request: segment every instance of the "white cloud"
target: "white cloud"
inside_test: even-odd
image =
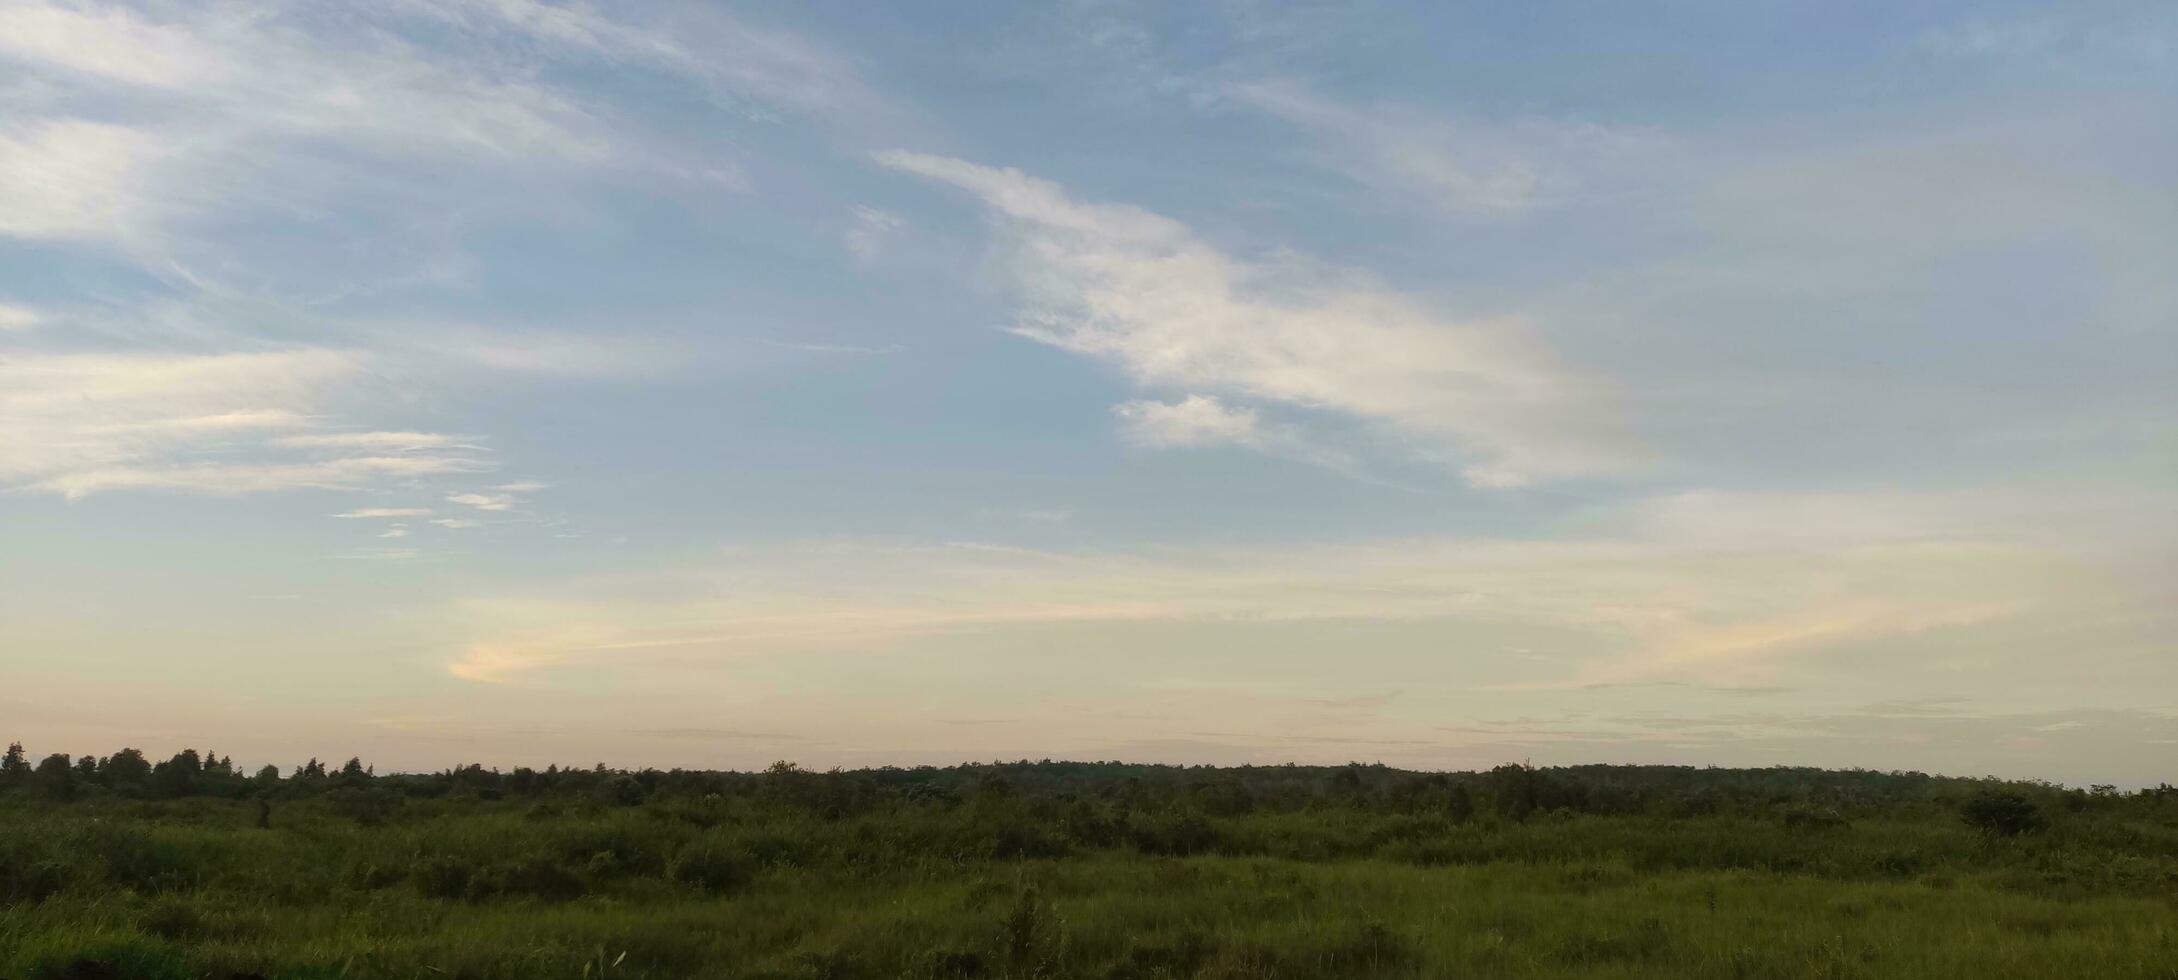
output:
[[[425,517],[434,512],[426,508],[390,507],[379,507],[377,508],[360,508],[333,515],[338,518],[353,519]]]
[[[144,174],[165,152],[156,136],[130,127],[75,119],[45,119],[0,123],[0,235],[37,239],[83,240],[122,237],[151,218],[160,208],[144,187]]]
[[[486,511],[503,511],[511,509],[518,501],[513,496],[505,494],[489,494],[469,492],[448,495],[445,499],[449,502],[463,505]]]
[[[186,31],[146,21],[127,10],[111,7],[89,12],[40,2],[17,2],[0,9],[0,54],[73,72],[139,85],[171,89],[215,83],[228,73],[219,54]]]
[[[1150,448],[1175,448],[1226,445],[1251,446],[1259,441],[1258,415],[1253,409],[1228,407],[1215,397],[1192,395],[1177,403],[1142,400],[1126,402],[1114,408],[1121,421],[1123,437],[1134,444]]]
[[[887,355],[903,352],[906,348],[901,344],[889,344],[877,346],[806,342],[766,341],[766,343],[774,346],[821,354],[875,355]]]
[[[395,539],[407,537],[410,533],[409,529],[404,525],[393,525],[376,536],[383,539]]]
[[[490,168],[500,179],[603,168],[734,186],[742,180],[734,163],[646,128],[593,91],[576,94],[550,82],[539,64],[593,58],[621,71],[638,65],[756,116],[779,106],[821,112],[859,111],[877,103],[844,60],[789,35],[750,27],[722,11],[690,7],[642,24],[607,17],[594,8],[502,1],[379,5],[327,19],[307,4],[211,1],[133,10],[20,0],[0,7],[0,66],[38,82],[21,90],[0,133],[0,235],[112,243],[148,265],[213,264],[183,220],[252,211],[327,211],[364,195],[402,202],[429,201],[449,176]],[[432,179],[417,181],[386,160],[432,167]]]
[[[491,468],[488,462],[457,458],[403,456],[399,457],[355,457],[304,463],[222,463],[164,466],[116,466],[71,471],[30,483],[32,489],[54,492],[73,499],[99,492],[119,490],[176,490],[218,495],[232,495],[300,489],[365,489],[382,483],[438,475],[472,473]]]
[[[1421,203],[1454,212],[1505,212],[1565,202],[1590,181],[1621,174],[1632,160],[1653,156],[1661,149],[1655,135],[1581,123],[1536,119],[1502,123],[1451,120],[1439,114],[1393,104],[1357,106],[1328,99],[1291,82],[1263,81],[1218,90],[1221,95],[1284,120],[1314,137],[1320,163],[1396,200]]]
[[[762,118],[778,107],[802,111],[843,111],[867,108],[875,97],[860,83],[848,61],[798,36],[754,26],[710,5],[649,9],[614,7],[624,18],[608,18],[592,7],[541,3],[534,0],[462,0],[452,3],[408,1],[402,5],[412,13],[460,25],[477,32],[508,31],[567,51],[591,53],[617,65],[633,64],[698,83],[715,101]]]
[[[306,432],[345,386],[361,379],[368,358],[349,350],[301,349],[284,351],[203,355],[36,353],[0,357],[0,481],[70,497],[121,489],[160,489],[229,494],[300,488],[360,488],[437,474],[481,472],[493,468],[490,461],[438,445],[395,446],[347,439],[341,433],[319,441]],[[297,449],[315,450],[318,458],[294,459]],[[408,451],[406,455],[384,456],[389,448]]]
[[[468,529],[482,526],[480,522],[472,520],[456,518],[433,518],[429,523],[448,529]]]
[[[882,248],[885,241],[892,233],[902,226],[902,220],[895,214],[866,206],[858,205],[853,208],[854,224],[845,234],[845,242],[849,251],[858,258],[865,260],[873,259]]]
[[[1608,514],[1582,536],[1559,539],[1413,538],[1342,544],[1129,555],[964,545],[902,545],[849,540],[739,551],[723,566],[630,583],[581,582],[566,594],[499,597],[463,603],[477,636],[450,667],[459,677],[500,681],[555,664],[608,664],[667,653],[676,661],[828,650],[875,651],[917,636],[1102,623],[1226,624],[1299,622],[1429,623],[1542,631],[1561,649],[1500,684],[1541,689],[1666,680],[1721,684],[1767,683],[1789,662],[1886,643],[1900,649],[1920,638],[1962,635],[2002,621],[2019,642],[1984,655],[2032,658],[2047,631],[2086,619],[2132,624],[2153,636],[2158,599],[2126,563],[2125,543],[2073,530],[2070,515],[2044,511],[2035,533],[2023,534],[2002,508],[1969,507],[1991,519],[1918,532],[1894,524],[1891,515],[1941,504],[1874,494],[1829,499],[1828,536],[1735,538],[1654,514],[1684,509],[1684,501],[1654,501]],[[1708,494],[1729,523],[1756,512],[1786,524],[1807,507],[1800,498]],[[2170,506],[2168,498],[2123,505],[2136,518]],[[599,598],[615,594],[690,598]]]
[[[1057,185],[1013,171],[920,154],[893,152],[878,157],[888,166],[966,188],[1003,216],[1014,237],[1006,258],[1030,306],[1015,332],[1058,348],[1115,362],[1143,386],[1235,395],[1376,421],[1408,439],[1422,456],[1456,459],[1472,483],[1493,485],[1612,472],[1630,466],[1636,456],[1615,428],[1602,385],[1560,369],[1513,324],[1453,321],[1351,275],[1334,275],[1288,263],[1264,265],[1233,258],[1200,241],[1184,225],[1134,207],[1075,203]]]
[[[37,311],[27,307],[0,302],[0,333],[29,330],[39,325],[45,318]]]
[[[298,426],[326,388],[354,377],[360,365],[356,356],[342,351],[302,350],[270,353],[214,355],[26,354],[0,359],[0,480],[17,481],[171,456],[243,430]]]
[[[295,448],[352,449],[380,452],[408,452],[460,448],[477,448],[464,438],[436,433],[393,431],[328,433],[288,436],[273,440],[276,445]]]

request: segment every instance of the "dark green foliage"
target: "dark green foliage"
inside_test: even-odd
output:
[[[745,853],[708,845],[683,852],[673,864],[671,874],[673,880],[702,892],[713,894],[729,894],[746,886],[755,875],[756,863]]]
[[[64,753],[56,753],[43,759],[36,768],[33,779],[43,793],[51,799],[66,801],[74,798],[77,790],[75,768],[69,756]]]
[[[106,786],[119,790],[132,790],[142,786],[150,780],[151,766],[142,753],[134,748],[125,748],[110,756],[101,767],[100,776]]]
[[[2042,830],[2046,825],[2046,819],[2035,802],[2020,792],[2004,790],[1988,790],[1976,794],[1965,802],[1961,809],[1961,816],[1968,825],[1987,833],[2000,836],[2015,836]]]
[[[534,857],[519,861],[494,873],[489,888],[490,893],[530,897],[555,902],[572,900],[585,894],[587,887],[580,876],[548,858]]]
[[[411,877],[418,891],[425,896],[441,899],[462,899],[471,895],[471,888],[477,877],[477,870],[471,861],[448,855],[438,855],[420,861],[412,868]]]
[[[2103,976],[2172,979],[2157,968],[2178,957],[2178,790],[2090,791],[1884,773],[1611,766],[1413,774],[1379,766],[1210,768],[1031,762],[853,772],[619,772],[589,767],[374,775],[366,765],[270,784],[241,775],[223,756],[200,756],[187,795],[169,795],[187,754],[164,761],[159,779],[113,782],[121,768],[67,764],[73,801],[38,791],[46,766],[0,801],[0,976],[393,978],[964,977],[1198,978]],[[1960,815],[2018,812],[2022,800],[2040,832],[2007,834]]]
[[[19,742],[10,742],[4,754],[0,754],[0,789],[17,789],[28,783],[31,773],[31,766],[24,748]]]

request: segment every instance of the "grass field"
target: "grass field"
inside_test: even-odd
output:
[[[400,777],[364,787],[158,799],[89,790],[66,802],[23,791],[0,798],[0,978],[394,977],[1229,977],[2111,977],[2178,978],[2178,796],[2090,795],[2024,786],[2047,823],[2031,832],[1994,834],[1960,819],[1960,794],[1987,789],[1941,781],[1868,793],[1756,791],[1734,784],[1688,805],[1689,784],[1567,806],[1506,814],[1504,781],[1476,775],[1466,805],[1407,790],[1417,777],[1382,770],[1343,778],[1334,770],[1170,770],[1169,778],[1052,783],[1031,766],[1004,777],[986,771],[913,793],[883,782],[828,796],[822,774],[747,776],[678,794],[666,778],[637,793],[592,772],[570,785],[518,795]],[[1585,776],[1544,772],[1562,791]]]

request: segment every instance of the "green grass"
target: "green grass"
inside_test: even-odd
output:
[[[1082,977],[1115,978],[1513,977],[1676,978],[2094,977],[2178,979],[2178,819],[2146,806],[2068,814],[2043,832],[2006,839],[1975,832],[1940,804],[1901,802],[1814,826],[1777,808],[1739,807],[1700,816],[1540,814],[1522,822],[1319,803],[1209,817],[1181,805],[1131,806],[1100,799],[1000,798],[957,803],[877,802],[830,816],[755,796],[659,799],[631,807],[570,800],[399,799],[367,813],[320,798],[281,800],[265,830],[249,800],[144,801],[101,795],[62,805],[15,795],[0,800],[0,978],[613,978]]]

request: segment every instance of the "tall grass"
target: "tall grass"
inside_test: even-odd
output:
[[[373,813],[317,797],[280,800],[263,830],[254,801],[200,798],[159,801],[96,795],[67,804],[0,796],[0,978],[601,978],[1098,977],[1102,978],[1525,977],[2133,977],[2178,980],[2178,812],[2145,806],[2067,814],[2042,832],[2007,838],[1978,832],[1941,804],[1909,802],[1818,820],[1795,808],[1736,807],[1697,815],[1540,813],[1522,821],[1332,802],[1211,814],[1183,798],[1139,806],[1116,796],[991,795],[965,799],[882,799],[828,812],[758,794],[653,799],[635,806],[576,799],[397,798]]]

